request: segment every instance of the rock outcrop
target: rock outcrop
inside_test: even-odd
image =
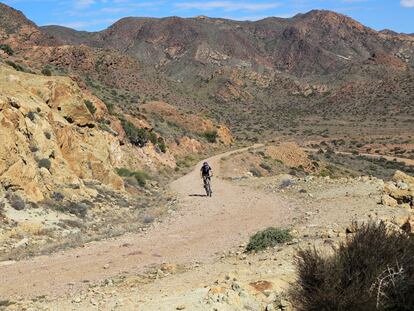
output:
[[[89,93],[81,90],[75,82],[65,77],[48,77],[19,72],[6,65],[0,65],[0,140],[2,144],[0,151],[0,184],[2,189],[20,192],[31,201],[36,202],[42,201],[52,193],[57,192],[74,199],[92,194],[84,186],[84,180],[95,180],[116,190],[124,190],[123,180],[115,173],[115,167],[126,167],[133,170],[145,167],[152,170],[162,165],[175,166],[174,157],[169,153],[158,153],[150,143],[145,148],[137,148],[127,143],[122,145],[120,141],[124,140],[124,134],[121,126],[116,118],[109,115],[105,105],[98,99]],[[86,105],[87,101],[96,108],[91,112]]]
[[[384,193],[382,197],[382,204],[393,207],[398,206],[409,208],[414,208],[414,177],[408,175],[402,172],[397,170],[394,175],[392,180],[384,185]]]

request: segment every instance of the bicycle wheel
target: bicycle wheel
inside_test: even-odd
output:
[[[211,181],[210,178],[208,178],[207,183],[207,189],[206,187],[207,196],[211,197],[212,195],[211,185]]]

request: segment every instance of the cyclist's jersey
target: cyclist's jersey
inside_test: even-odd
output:
[[[211,167],[208,165],[203,165],[201,169],[201,172],[203,176],[209,176],[211,171],[212,171]]]

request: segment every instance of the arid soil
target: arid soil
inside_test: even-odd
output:
[[[221,179],[222,170],[231,171],[232,157],[247,151],[248,148],[211,157],[208,161],[216,171],[213,180],[214,198],[204,197],[197,167],[189,174],[172,183],[171,188],[177,195],[178,200],[170,209],[170,215],[154,224],[150,229],[139,234],[131,234],[115,239],[90,244],[80,248],[18,262],[4,262],[0,264],[1,285],[0,298],[10,311],[25,308],[35,310],[235,310],[288,310],[292,307],[286,299],[286,291],[295,278],[294,257],[297,248],[315,245],[328,250],[336,247],[338,242],[344,239],[352,221],[358,222],[382,219],[397,224],[412,213],[409,209],[387,207],[379,204],[383,185],[382,180],[367,177],[337,179],[314,177],[300,178],[289,175],[282,175],[260,178],[250,176],[232,181]],[[255,254],[244,254],[244,248],[250,235],[269,226],[289,228],[295,237],[290,243]]]

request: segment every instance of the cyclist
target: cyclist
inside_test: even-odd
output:
[[[208,163],[206,162],[204,162],[200,170],[200,174],[202,179],[203,179],[204,187],[206,191],[208,196],[211,196],[212,192],[211,187],[211,178],[213,175],[212,169]]]

